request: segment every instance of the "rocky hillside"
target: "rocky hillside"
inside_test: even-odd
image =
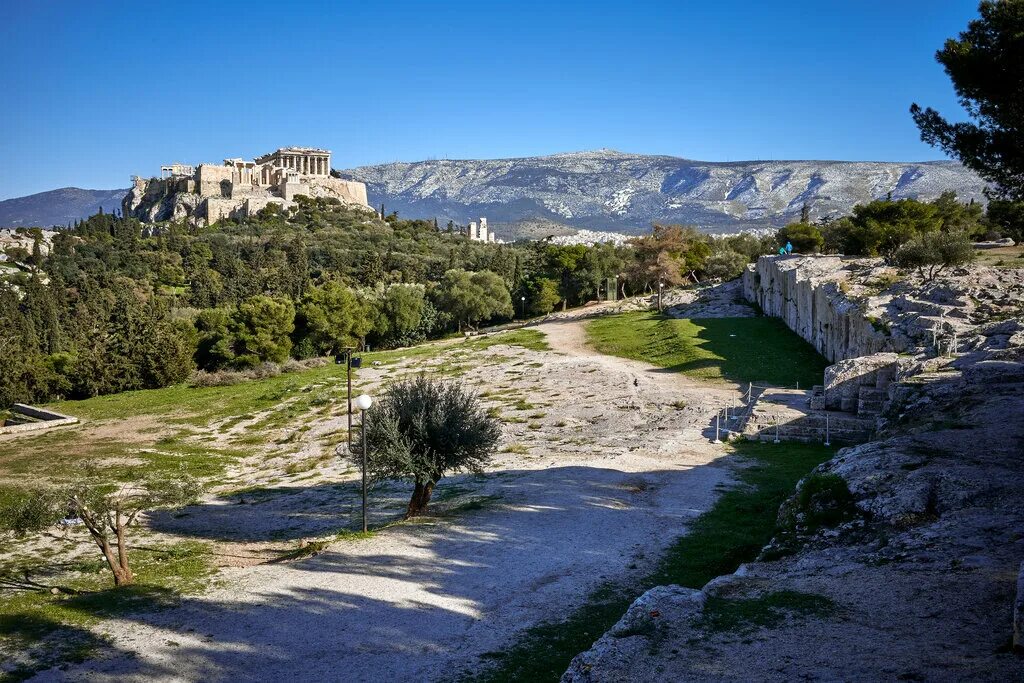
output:
[[[744,279],[746,294],[810,342],[855,366],[888,355],[899,371],[886,388],[875,440],[842,450],[803,480],[779,512],[776,536],[755,561],[698,589],[658,586],[639,598],[613,628],[574,660],[562,683],[617,681],[748,681],[752,670],[764,681],[818,680],[997,681],[1024,680],[1024,474],[1024,269],[966,268],[946,274],[932,282],[891,276],[878,261],[764,257]],[[841,344],[821,330],[836,324],[841,314],[866,322],[894,353],[874,353],[880,346],[869,328],[851,335]]]
[[[601,150],[539,157],[490,160],[433,160],[408,163],[400,162],[350,169],[340,175],[367,183],[370,203],[407,216],[437,216],[442,224],[450,219],[462,224],[483,214],[504,238],[517,236],[522,220],[532,224],[543,221],[580,228],[636,233],[645,232],[653,221],[695,224],[715,232],[769,224],[780,225],[798,216],[805,201],[811,205],[814,217],[848,212],[853,205],[892,193],[893,197],[935,198],[944,190],[954,190],[963,199],[982,199],[983,181],[955,162],[896,163],[823,161],[754,161],[723,163],[701,162],[676,157],[640,155]]]
[[[127,190],[93,190],[68,187],[17,198],[0,201],[0,227],[41,227],[64,226],[71,222],[94,215],[101,209],[109,213],[119,208]]]

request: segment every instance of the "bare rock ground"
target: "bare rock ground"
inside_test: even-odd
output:
[[[340,539],[314,557],[288,563],[223,568],[214,588],[171,609],[108,621],[100,627],[112,644],[100,658],[67,669],[42,672],[38,680],[269,680],[298,678],[328,680],[436,680],[479,667],[481,655],[505,646],[523,629],[571,609],[602,581],[643,574],[666,545],[685,531],[688,522],[713,504],[716,487],[730,480],[724,447],[709,444],[704,432],[721,402],[740,402],[738,387],[702,384],[642,363],[599,355],[585,347],[581,320],[555,320],[540,326],[554,350],[537,351],[499,344],[469,359],[456,344],[426,364],[414,359],[360,373],[360,390],[372,390],[391,379],[411,372],[449,372],[456,365],[466,382],[478,386],[505,421],[502,451],[486,475],[450,477],[439,485],[434,515],[417,522],[389,526],[366,539]],[[152,516],[149,523],[158,533],[215,540],[233,551],[276,538],[302,538],[350,524],[359,508],[354,470],[341,464],[320,471],[320,478],[283,486],[258,486],[245,495],[212,496],[183,515]],[[374,523],[396,520],[409,492],[404,485],[376,487],[371,502]],[[343,426],[343,416],[316,421],[303,437]],[[260,481],[258,476],[238,470],[235,483]]]

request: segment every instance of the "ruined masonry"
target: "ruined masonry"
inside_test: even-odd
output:
[[[492,243],[496,242],[496,236],[493,231],[489,232],[486,217],[479,217],[479,224],[476,221],[470,222],[465,230],[465,234],[471,241],[488,242]]]
[[[133,185],[122,204],[123,214],[147,222],[186,219],[197,225],[210,225],[226,218],[245,218],[272,204],[285,208],[292,206],[297,195],[334,198],[346,204],[369,208],[365,184],[333,177],[330,162],[331,152],[325,149],[302,147],[284,147],[250,161],[238,158],[225,159],[222,164],[201,164],[196,167],[178,163],[162,166],[160,178],[132,177]]]

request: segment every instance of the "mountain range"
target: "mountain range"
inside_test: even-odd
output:
[[[38,226],[42,227],[65,226],[69,223],[98,213],[100,209],[107,213],[119,208],[128,189],[106,190],[93,190],[67,187],[22,197],[0,201],[0,227],[9,228]]]
[[[950,189],[962,200],[983,200],[984,181],[958,163],[949,161],[918,162],[771,161],[705,162],[669,156],[629,154],[606,149],[535,157],[489,160],[435,160],[389,163],[336,171],[336,175],[366,183],[371,204],[407,217],[437,218],[442,225],[450,220],[461,226],[483,215],[502,238],[566,232],[581,228],[636,234],[648,231],[652,222],[693,224],[712,232],[728,232],[751,227],[781,226],[799,216],[805,202],[814,218],[847,214],[854,205],[883,197],[931,199]],[[126,190],[84,190],[67,188],[0,202],[0,226],[59,225],[93,214],[100,205],[106,212],[118,206]]]
[[[608,149],[537,157],[491,160],[434,160],[366,166],[339,173],[344,177],[366,182],[371,203],[409,217],[436,217],[443,224],[450,219],[461,225],[484,215],[502,236],[514,236],[525,229],[548,231],[558,226],[638,234],[648,231],[652,222],[693,224],[713,232],[728,232],[751,227],[780,226],[798,217],[806,202],[814,218],[847,214],[855,204],[886,197],[932,199],[946,190],[954,190],[962,201],[983,199],[984,181],[958,163],[947,161],[912,163],[885,162],[789,161],[700,162],[677,157],[629,154]]]

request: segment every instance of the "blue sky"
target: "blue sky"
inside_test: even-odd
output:
[[[977,14],[975,0],[652,2],[341,2],[90,2],[14,0],[6,6],[0,32],[4,56],[0,118],[0,199],[66,186],[107,189],[127,186],[131,174],[152,175],[165,162],[217,162],[226,157],[250,157],[289,144],[331,148],[335,168],[399,160],[515,157],[606,147],[630,152],[668,154],[703,160],[794,159],[925,160],[941,158],[941,153],[921,143],[907,111],[912,100],[958,117],[961,110],[933,53]]]

